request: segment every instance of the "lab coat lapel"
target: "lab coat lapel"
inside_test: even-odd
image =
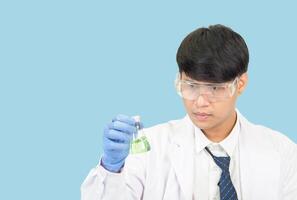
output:
[[[276,166],[272,164],[276,158],[271,151],[271,156],[263,156],[265,155],[269,155],[269,151],[267,154],[263,154],[263,149],[261,152],[261,146],[257,144],[257,135],[262,133],[257,133],[253,127],[254,125],[249,122],[240,114],[240,124],[239,147],[240,165],[241,187],[242,200],[264,199],[268,199],[272,200],[277,198],[277,190],[276,179],[277,175],[273,174],[274,171],[277,171]]]
[[[245,139],[244,138],[246,133],[244,133],[244,129],[242,126],[241,129],[239,137],[239,156],[240,162],[239,160],[240,166],[240,171],[241,191],[241,195],[243,200],[248,199],[253,199],[250,197],[254,196],[250,193],[255,189],[251,188],[258,183],[256,183],[251,184],[253,181],[251,175],[251,168],[250,163],[253,162],[250,158],[250,152],[247,146],[247,143]]]
[[[170,146],[170,159],[174,169],[182,192],[183,192],[185,199],[192,199],[193,183],[193,177],[194,173],[193,169],[194,151],[194,130],[192,125],[189,120],[190,120],[187,115],[177,126],[173,133],[173,137]]]

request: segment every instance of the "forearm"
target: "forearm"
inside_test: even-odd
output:
[[[126,188],[124,172],[116,173],[110,172],[105,169],[100,165],[99,164],[96,168],[92,169],[83,183],[81,187],[81,200],[98,200],[119,199],[130,199],[132,198],[128,198],[128,192]],[[126,198],[122,198],[125,197],[126,195]]]
[[[83,183],[81,187],[81,200],[111,200],[118,199],[131,200],[135,199],[140,200],[142,195],[143,189],[143,177],[139,174],[139,170],[134,171],[132,167],[123,168],[117,173],[111,172],[107,170],[100,164],[93,169],[92,169]],[[137,167],[137,165],[135,162],[134,166]]]

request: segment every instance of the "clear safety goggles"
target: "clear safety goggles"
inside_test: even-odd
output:
[[[198,83],[193,81],[187,80],[182,80],[180,79],[180,75],[178,74],[175,81],[175,84],[177,92],[182,98],[189,100],[197,100],[200,95],[203,95],[203,97],[207,98],[208,101],[211,102],[223,101],[233,96],[235,91],[238,80],[237,76],[232,82],[222,83]]]

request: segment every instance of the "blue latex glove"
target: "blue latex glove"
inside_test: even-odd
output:
[[[101,161],[102,166],[109,171],[114,172],[119,172],[123,166],[126,158],[128,156],[130,148],[130,143],[133,137],[133,133],[137,132],[135,125],[135,120],[132,118],[125,115],[118,115],[105,127],[103,137],[103,155]]]

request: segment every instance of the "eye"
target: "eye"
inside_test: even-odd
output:
[[[220,86],[212,86],[211,89],[212,92],[219,93],[225,92],[225,89],[227,88]]]
[[[196,89],[196,85],[192,83],[187,82],[183,82],[181,86],[182,88],[182,90],[194,91]]]
[[[184,82],[184,84],[187,88],[191,89],[196,87],[196,85],[194,83],[190,82]]]
[[[217,86],[213,86],[210,88],[214,91],[218,90],[218,87]]]
[[[191,88],[195,88],[195,85],[193,84],[189,84],[190,89]]]

